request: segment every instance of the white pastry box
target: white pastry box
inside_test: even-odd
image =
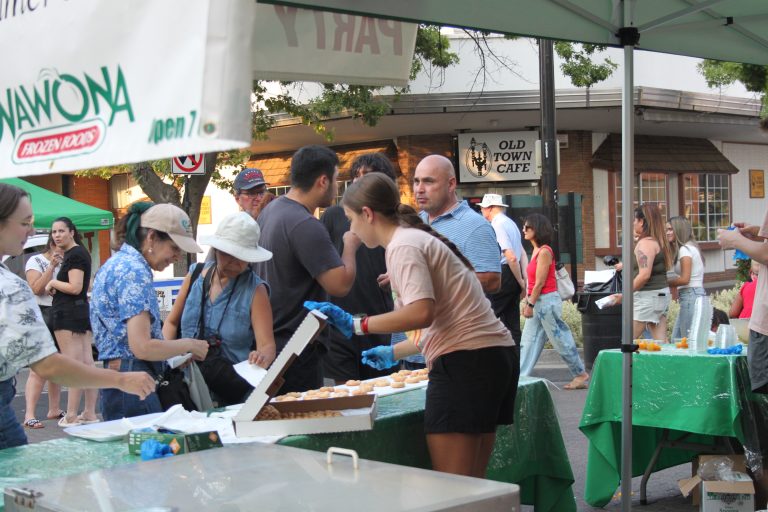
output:
[[[372,429],[376,415],[376,398],[375,394],[285,402],[270,402],[271,398],[278,392],[284,381],[282,376],[307,345],[312,342],[323,328],[327,317],[318,311],[311,311],[303,321],[249,397],[233,420],[235,432],[238,437],[252,437],[278,435],[293,435],[368,430]],[[255,419],[267,402],[281,413],[309,413],[319,411],[338,411],[339,416],[292,419]]]

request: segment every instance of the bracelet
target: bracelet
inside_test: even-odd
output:
[[[363,334],[369,334],[368,324],[369,318],[368,316],[364,316],[361,321],[361,330]]]
[[[354,334],[359,336],[363,334],[362,325],[361,326],[363,318],[363,317],[362,317],[357,316],[353,317],[353,324]]]
[[[529,307],[533,309],[535,305],[530,302],[526,300],[526,302],[528,306]]]

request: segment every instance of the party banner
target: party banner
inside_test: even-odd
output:
[[[404,86],[408,83],[416,41],[417,25],[413,23],[297,8],[280,5],[257,4],[256,24],[254,31],[253,74],[255,78],[269,80],[301,80],[376,86],[381,85]]]

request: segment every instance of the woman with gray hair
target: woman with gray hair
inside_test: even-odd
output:
[[[249,267],[249,263],[271,260],[273,253],[259,246],[260,229],[255,220],[245,211],[223,217],[213,236],[201,237],[201,242],[213,247],[214,259],[205,263],[202,272],[195,272],[194,265],[183,282],[174,306],[163,326],[165,337],[174,337],[180,325],[182,336],[197,337],[209,341],[209,353],[199,366],[206,383],[220,405],[229,405],[243,402],[252,388],[234,369],[233,365],[245,360],[267,369],[276,356],[272,316],[268,285]]]

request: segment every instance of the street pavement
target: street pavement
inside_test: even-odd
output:
[[[578,427],[588,390],[579,390],[569,391],[562,389],[563,385],[571,380],[568,370],[555,351],[545,350],[534,372],[534,376],[546,378],[555,385],[550,387],[575,480],[573,487],[578,511],[591,511],[602,510],[617,511],[622,509],[618,493],[604,509],[593,508],[583,501],[588,445],[585,436],[579,431]],[[651,476],[648,486],[648,505],[642,507],[639,503],[639,493],[640,477],[633,478],[633,509],[645,512],[668,512],[677,511],[692,512],[696,510],[691,504],[690,500],[682,497],[677,486],[677,480],[690,476],[690,463],[655,473]],[[47,394],[44,393],[37,407],[37,418],[43,421],[45,428],[33,430],[25,429],[30,442],[33,443],[67,436],[57,425],[55,420],[43,420],[47,411]],[[17,377],[17,393],[13,406],[19,420],[22,421],[24,416],[24,400],[23,393],[26,371],[22,371]],[[66,407],[66,393],[62,393],[62,404]],[[530,512],[534,507],[523,506],[523,511]]]

